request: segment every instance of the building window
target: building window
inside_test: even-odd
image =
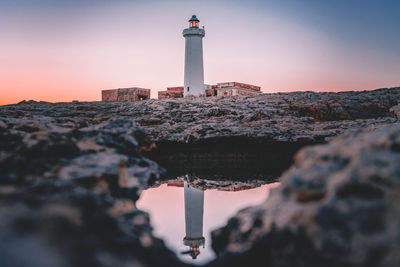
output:
[[[187,87],[187,92],[189,92],[189,87]]]

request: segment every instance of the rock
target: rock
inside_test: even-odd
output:
[[[333,140],[328,144],[305,148],[296,155],[295,163],[281,178],[282,184],[271,192],[267,201],[261,205],[244,209],[230,219],[227,226],[212,232],[213,247],[219,258],[209,266],[394,266],[400,266],[400,179],[400,123],[380,129],[371,129],[355,132],[350,132]]]
[[[7,118],[7,129],[0,127],[0,167],[2,171],[2,183],[13,183],[20,180],[31,179],[70,179],[81,185],[102,188],[114,196],[122,197],[122,195],[136,201],[142,189],[146,188],[149,181],[158,179],[164,172],[157,164],[143,157],[139,152],[140,146],[150,146],[151,142],[147,138],[142,130],[134,126],[132,120],[116,119],[111,119],[92,126],[81,128],[79,124],[64,121],[58,122],[57,118],[42,117],[36,118],[13,119]],[[96,186],[101,183],[101,187]]]
[[[175,254],[166,247],[163,241],[153,236],[148,214],[135,208],[134,201],[137,200],[142,190],[164,175],[165,171],[154,162],[142,156],[139,150],[152,146],[151,142],[141,128],[136,127],[131,119],[116,118],[92,120],[92,105],[77,106],[75,110],[85,110],[84,115],[77,115],[63,104],[56,107],[52,104],[23,103],[25,116],[13,109],[0,108],[0,207],[0,256],[4,266],[184,266]]]
[[[260,187],[260,186],[274,182],[276,180],[256,180],[258,179],[236,181],[232,180],[220,180],[201,178],[191,175],[184,175],[186,176],[177,177],[173,179],[164,179],[155,181],[150,187],[158,187],[163,184],[172,184],[178,186],[183,186],[185,181],[192,187],[205,191],[205,190],[216,189],[220,191],[238,191],[250,189]]]
[[[2,266],[134,266],[184,266],[177,258],[174,253],[167,249],[162,241],[153,236],[149,218],[147,214],[135,208],[133,202],[125,200],[123,209],[120,202],[111,198],[106,194],[84,189],[70,181],[32,181],[19,184],[17,189],[6,193],[0,188],[0,214],[1,218],[0,227],[0,253],[2,260]]]
[[[85,102],[53,103],[30,101],[0,107],[0,226],[0,257],[5,265],[59,266],[182,266],[174,254],[166,248],[162,241],[153,236],[148,214],[135,208],[134,203],[143,189],[158,184],[161,179],[169,178],[162,167],[145,156],[164,155],[186,168],[177,167],[177,175],[187,174],[188,168],[200,177],[208,177],[221,167],[243,178],[236,167],[238,162],[253,170],[249,175],[259,180],[250,185],[246,180],[229,181],[196,179],[191,184],[202,189],[220,187],[226,190],[235,190],[261,184],[267,180],[258,176],[259,172],[276,177],[291,163],[293,154],[301,147],[326,142],[346,131],[349,139],[338,139],[327,146],[335,151],[333,155],[322,147],[299,154],[296,167],[286,174],[282,188],[270,200],[276,207],[266,209],[265,205],[245,210],[223,230],[214,234],[214,246],[220,257],[214,264],[227,261],[224,254],[233,256],[232,265],[240,265],[250,254],[256,264],[261,254],[273,264],[283,266],[291,260],[292,265],[308,264],[312,260],[325,263],[329,260],[367,267],[366,258],[381,265],[383,257],[390,263],[396,263],[397,229],[396,197],[398,170],[393,171],[392,160],[396,160],[399,145],[393,140],[398,134],[391,130],[372,137],[356,133],[362,128],[376,129],[398,122],[391,115],[391,108],[400,103],[400,88],[358,92],[326,93],[298,92],[224,98],[193,98],[169,100],[149,100],[137,102]],[[347,185],[346,179],[358,171],[353,184]],[[340,145],[344,140],[352,140],[360,146]],[[288,209],[287,218],[280,213],[281,209]],[[258,245],[254,240],[258,234],[261,238]],[[327,158],[322,157],[320,150],[326,151]],[[335,170],[341,167],[348,174]],[[365,165],[364,172],[356,168]],[[391,196],[393,205],[387,205]],[[385,250],[382,244],[392,246]],[[343,243],[350,245],[343,250]],[[332,259],[335,253],[341,257]]]
[[[64,124],[64,126],[81,128],[100,123],[113,118],[132,119],[146,130],[155,142],[190,143],[220,137],[247,136],[255,138],[266,137],[272,142],[286,141],[293,142],[305,137],[316,142],[326,141],[348,130],[352,130],[371,125],[386,125],[395,121],[391,116],[391,108],[400,103],[400,88],[389,88],[370,91],[329,93],[301,92],[264,94],[242,97],[238,96],[226,98],[211,97],[203,98],[150,100],[134,102],[103,102],[39,103],[26,101],[20,104],[4,106],[0,108],[0,117],[13,119],[32,118],[36,116],[45,116]]]
[[[400,105],[395,105],[397,106],[393,106],[390,110],[390,112],[392,116],[393,117],[397,119],[400,119]]]

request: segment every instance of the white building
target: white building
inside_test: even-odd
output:
[[[199,247],[204,246],[205,242],[205,238],[203,236],[203,223],[204,195],[204,191],[191,187],[186,180],[184,183],[184,190],[185,212],[185,225],[186,235],[183,240],[184,245],[189,246],[190,248],[189,252],[193,259],[194,259],[200,254]]]
[[[193,15],[189,22],[190,23],[189,28],[183,30],[183,35],[186,39],[185,44],[185,60],[184,83],[184,90],[183,95],[185,97],[190,95],[197,96],[205,95],[204,82],[203,52],[202,39],[205,35],[205,30],[200,28],[199,27],[199,21],[195,15]]]

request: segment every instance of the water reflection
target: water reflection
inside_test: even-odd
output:
[[[154,228],[154,234],[163,239],[167,246],[174,251],[182,261],[194,264],[203,264],[215,258],[211,245],[210,232],[226,224],[227,220],[231,217],[239,210],[245,207],[258,204],[265,200],[269,193],[269,189],[278,185],[278,183],[265,185],[239,184],[231,186],[226,186],[226,180],[224,185],[220,187],[216,185],[220,182],[215,182],[214,189],[205,189],[210,187],[185,178],[187,179],[181,179],[164,184],[158,187],[145,190],[136,204],[138,208],[149,212],[151,219],[151,223]]]
[[[204,195],[204,191],[195,188],[189,185],[189,184],[186,180],[184,183],[184,191],[185,213],[185,225],[186,235],[183,240],[184,245],[189,246],[190,250],[182,252],[182,254],[190,254],[191,258],[195,260],[200,253],[199,247],[205,245],[205,239],[203,236],[203,217]]]

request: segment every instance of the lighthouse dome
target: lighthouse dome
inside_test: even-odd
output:
[[[191,20],[190,18],[189,22],[196,21],[194,22],[199,22],[198,17],[197,19],[196,15],[192,15]]]

